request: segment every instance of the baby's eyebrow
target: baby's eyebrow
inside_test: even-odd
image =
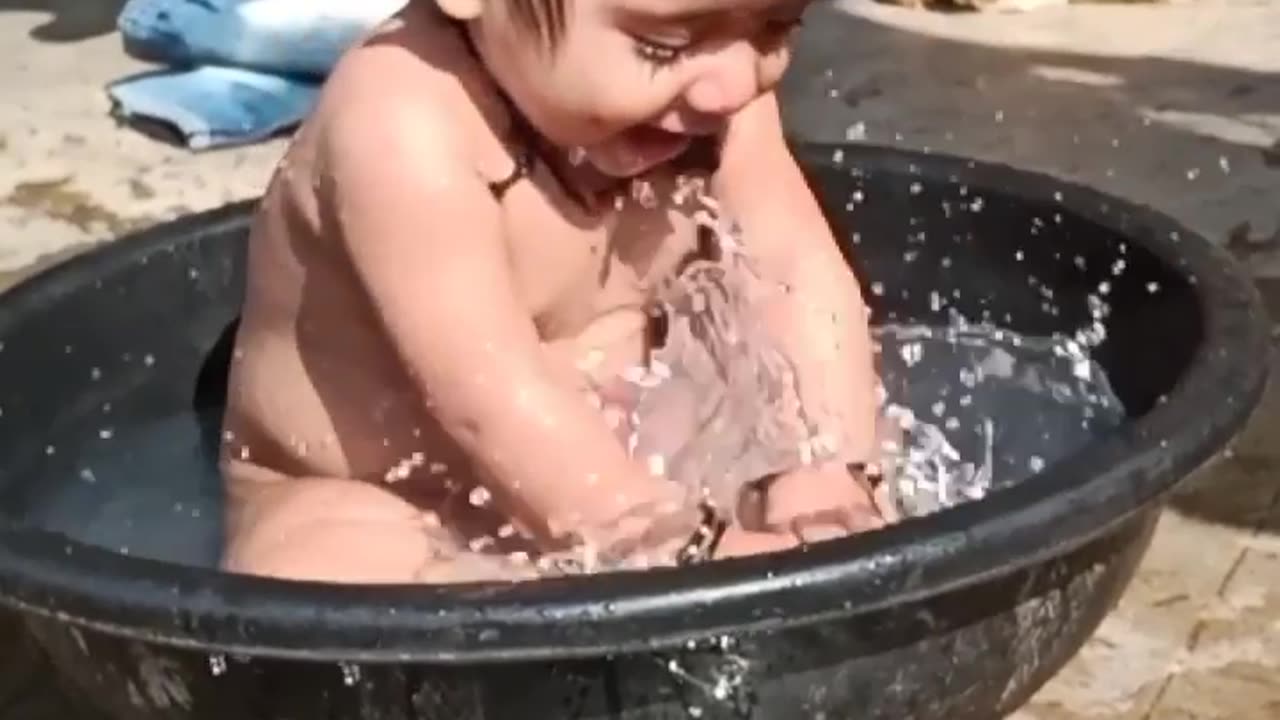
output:
[[[729,16],[745,14],[780,15],[788,13],[798,15],[812,0],[762,0],[755,10],[744,10],[735,3],[727,3],[722,0],[702,0],[695,2],[688,1],[677,3],[648,0],[625,0],[615,8],[623,15],[636,19],[675,25],[699,25]]]

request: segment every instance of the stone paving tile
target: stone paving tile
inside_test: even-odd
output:
[[[1202,608],[1177,669],[1149,716],[1150,720],[1193,718],[1197,720],[1274,720],[1280,717],[1280,541],[1280,474],[1272,470],[1260,484],[1270,490],[1271,502],[1250,533],[1237,539],[1244,552],[1229,572],[1222,589],[1213,602]]]

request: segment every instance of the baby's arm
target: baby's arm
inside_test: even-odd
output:
[[[702,517],[681,486],[651,476],[628,456],[598,415],[565,381],[555,378],[528,310],[517,295],[497,204],[466,156],[467,143],[449,123],[438,121],[430,109],[401,108],[394,116],[350,111],[331,121],[322,157],[331,185],[321,189],[343,238],[353,268],[394,349],[430,411],[471,460],[492,493],[495,503],[547,551],[576,542],[625,555],[629,549],[682,541],[692,535]]]
[[[767,308],[769,325],[795,367],[800,398],[823,436],[833,442],[840,462],[798,471],[775,481],[769,491],[769,526],[784,524],[793,518],[837,505],[844,507],[869,507],[866,487],[852,480],[843,463],[869,463],[875,459],[875,372],[866,309],[859,287],[817,203],[785,142],[775,95],[769,93],[738,114],[726,135],[721,166],[712,188],[731,218],[740,224],[748,251],[758,260],[763,277],[785,288]],[[858,530],[858,513],[846,513],[842,523]]]

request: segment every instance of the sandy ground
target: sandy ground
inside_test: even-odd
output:
[[[791,128],[801,136],[827,140],[855,138],[996,160],[1086,182],[1164,210],[1216,240],[1236,239],[1268,295],[1280,300],[1280,252],[1280,118],[1280,0],[1197,0],[1159,6],[1074,6],[1021,14],[939,14],[840,0],[813,13],[785,96]],[[1280,715],[1280,454],[1272,439],[1280,416],[1280,396],[1269,399],[1231,457],[1202,473],[1178,495],[1131,590],[1075,662],[1018,715],[1018,720],[1273,720]],[[103,83],[146,67],[124,56],[110,28],[121,0],[0,0],[0,89],[0,288],[49,264],[131,228],[258,194],[284,145],[278,141],[232,151],[191,155],[117,126],[109,119]]]

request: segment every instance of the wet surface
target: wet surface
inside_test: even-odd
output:
[[[1206,1],[1169,7],[1054,9],[1026,16],[940,17],[845,2],[859,17],[828,11],[823,22],[810,22],[799,68],[810,75],[791,84],[798,131],[816,139],[840,140],[863,131],[870,140],[978,156],[1071,177],[1153,204],[1224,243],[1239,223],[1250,222],[1250,237],[1269,239],[1279,218],[1280,62],[1280,2]],[[1280,714],[1280,448],[1273,439],[1280,428],[1280,391],[1273,390],[1231,454],[1206,468],[1176,493],[1139,574],[1117,608],[1075,661],[1014,718],[1021,720],[1271,720]],[[143,66],[122,56],[117,39],[101,29],[104,3],[0,1],[0,45],[12,50],[0,76],[6,95],[0,123],[0,289],[38,269],[93,245],[116,230],[255,195],[262,187],[283,145],[276,142],[230,152],[194,156],[113,126],[101,84]],[[0,718],[76,718],[49,686],[49,677],[0,624]],[[1250,249],[1249,259],[1262,275],[1279,275],[1270,245]],[[822,79],[829,66],[838,70],[838,84]]]

